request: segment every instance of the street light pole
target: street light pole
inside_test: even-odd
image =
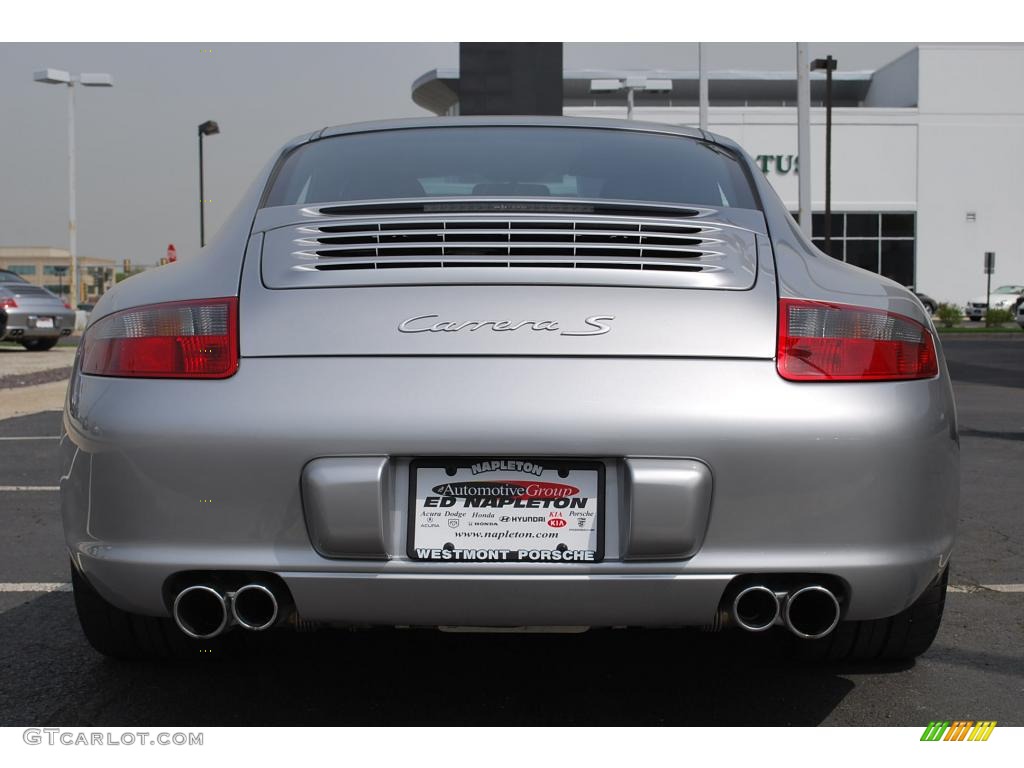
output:
[[[797,65],[797,91],[798,157],[799,166],[798,175],[798,193],[799,227],[808,240],[812,237],[811,180],[811,170],[812,166],[810,147],[810,94],[807,43],[796,43]]]
[[[111,75],[104,73],[82,73],[76,77],[65,71],[52,69],[45,69],[34,73],[33,78],[36,82],[65,85],[68,90],[68,144],[69,220],[68,224],[70,264],[69,293],[73,301],[72,306],[76,306],[80,301],[77,250],[76,185],[75,124],[75,88],[76,84],[88,87],[109,87],[113,85]]]
[[[709,86],[704,43],[698,43],[698,121],[700,130],[704,131],[708,131],[709,93]]]
[[[831,255],[831,179],[832,129],[832,73],[837,67],[837,60],[830,55],[823,59],[815,59],[810,66],[812,71],[824,69],[826,73],[826,88],[825,97],[826,117],[825,176],[825,251]]]
[[[71,275],[69,281],[69,292],[72,306],[76,307],[80,300],[78,296],[79,284],[77,253],[76,187],[75,128],[75,94],[74,81],[70,80],[67,87],[68,95],[68,159],[69,171],[68,175],[69,185],[68,197],[69,201],[69,222],[68,226]]]
[[[205,248],[205,207],[204,174],[203,140],[206,135],[219,134],[219,126],[215,121],[207,120],[198,126],[199,189],[200,193],[200,246]]]
[[[200,234],[200,247],[205,247],[205,204],[204,181],[203,134],[201,129],[198,134],[199,170],[199,183],[200,201],[199,212]]]

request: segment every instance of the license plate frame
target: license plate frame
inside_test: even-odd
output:
[[[521,456],[497,456],[493,457],[448,457],[415,459],[410,462],[407,518],[406,553],[409,559],[419,562],[436,562],[466,564],[480,561],[561,566],[565,565],[598,563],[603,561],[605,545],[606,468],[604,462],[587,459],[556,459]],[[563,485],[581,491],[572,482],[583,484],[587,478],[572,473],[592,473],[593,496],[584,497],[585,508],[556,506],[554,499],[547,507],[523,510],[532,516],[541,515],[546,523],[556,517],[565,518],[567,512],[574,515],[562,527],[553,529],[561,534],[561,528],[570,528],[563,536],[572,539],[582,539],[570,533],[587,534],[588,542],[593,542],[593,548],[570,550],[565,545],[565,550],[574,554],[556,556],[551,554],[567,542],[560,540],[526,551],[539,553],[536,558],[518,559],[522,547],[493,545],[479,548],[468,546],[457,551],[466,552],[476,549],[508,553],[504,557],[490,558],[443,558],[422,556],[423,550],[437,551],[437,547],[427,547],[417,542],[418,520],[424,508],[418,501],[418,488],[421,471],[441,470],[440,478],[455,483],[466,481],[465,473],[483,465],[497,463],[498,468],[481,470],[475,482],[509,483],[522,482],[528,475],[520,470],[509,469],[517,463],[542,468],[541,474],[527,473],[536,480],[535,485]],[[592,511],[592,527],[584,528],[581,523],[574,532],[570,527],[570,522],[589,518]],[[445,470],[455,469],[456,475],[450,478]],[[504,478],[511,475],[523,475],[511,481]],[[502,506],[494,510],[500,514]],[[563,513],[558,517],[554,510]],[[573,559],[551,559],[556,557]]]

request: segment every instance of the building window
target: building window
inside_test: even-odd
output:
[[[20,275],[36,275],[36,265],[10,265],[7,269],[11,272]]]
[[[854,265],[880,274],[906,286],[913,286],[915,282],[916,215],[912,213],[833,213],[831,221],[831,256]],[[825,217],[823,213],[814,213],[812,223],[812,235],[814,244],[825,252]]]
[[[66,275],[69,270],[67,266],[44,265],[43,271],[45,275],[49,275],[53,276],[60,275]]]

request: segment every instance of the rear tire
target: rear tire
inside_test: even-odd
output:
[[[827,637],[813,641],[798,641],[798,654],[805,658],[826,661],[851,661],[856,662],[912,660],[927,651],[937,635],[943,614],[949,570],[948,566],[912,605],[897,615],[879,620],[843,622]]]
[[[80,624],[87,640],[94,649],[105,656],[121,660],[149,661],[160,660],[183,660],[222,656],[234,649],[229,635],[204,641],[194,640],[183,634],[170,618],[144,616],[123,611],[105,600],[72,565],[72,582],[75,604]]]
[[[56,345],[58,340],[55,338],[47,338],[43,339],[29,339],[21,341],[22,346],[29,351],[40,352],[49,350]]]

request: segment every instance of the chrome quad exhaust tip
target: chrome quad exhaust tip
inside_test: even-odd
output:
[[[230,617],[227,598],[217,590],[207,585],[193,585],[181,590],[175,598],[172,613],[175,622],[181,631],[190,637],[197,639],[211,639],[221,634],[228,626]]]
[[[764,584],[756,584],[747,587],[736,593],[727,611],[733,623],[747,631],[762,632],[776,625],[783,625],[799,638],[812,640],[825,637],[837,627],[841,613],[841,608],[838,597],[829,589],[819,584],[809,584],[792,590],[784,589],[776,590]]]
[[[275,590],[263,583],[252,582],[244,585],[235,590],[219,588],[205,584],[196,584],[183,588],[174,599],[172,613],[175,623],[186,635],[195,639],[207,640],[218,636],[236,624],[244,629],[252,631],[263,631],[276,625],[282,616],[283,603]]]
[[[787,596],[783,610],[783,622],[792,633],[803,639],[818,639],[826,636],[832,632],[838,624],[841,611],[839,601],[833,592],[821,585],[810,585],[799,589]]]
[[[774,591],[763,585],[755,585],[741,590],[733,600],[732,609],[732,615],[737,625],[748,631],[757,632],[769,629],[778,619],[780,612],[780,604],[778,596]]]
[[[244,629],[255,631],[262,631],[274,626],[278,619],[280,608],[277,598],[272,590],[263,584],[253,583],[243,586],[233,593],[231,601],[231,612],[235,622]]]

